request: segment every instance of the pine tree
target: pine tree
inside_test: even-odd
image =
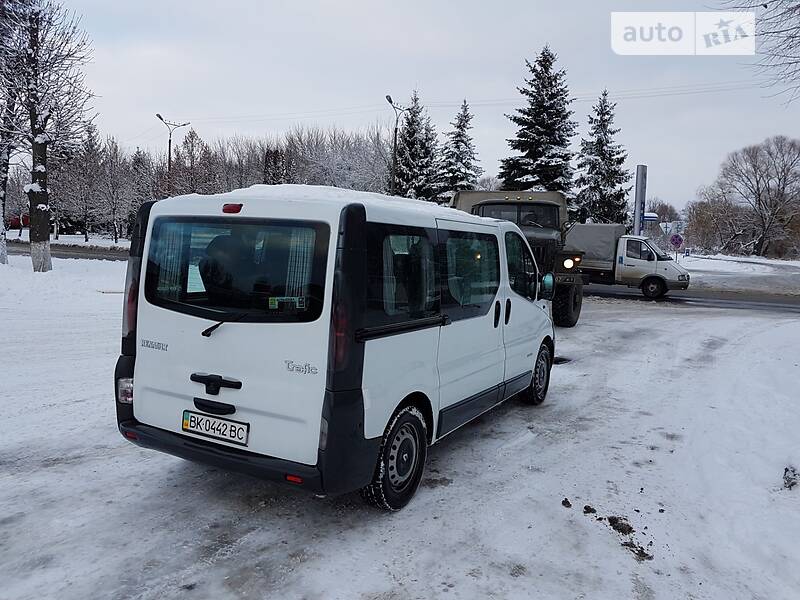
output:
[[[443,187],[448,192],[453,192],[461,190],[476,190],[478,179],[484,171],[478,164],[474,143],[470,134],[472,115],[465,99],[452,124],[453,130],[448,133],[443,152]]]
[[[577,218],[583,222],[590,217],[594,222],[613,223],[625,223],[627,216],[627,196],[631,186],[626,186],[632,175],[623,166],[627,158],[627,154],[620,144],[614,143],[614,137],[620,130],[613,127],[615,104],[608,100],[608,93],[605,89],[587,119],[590,127],[588,139],[582,139],[578,163],[579,175],[576,182],[578,187],[577,202]]]
[[[435,128],[420,102],[416,89],[412,94],[411,103],[405,112],[398,136],[397,146],[396,191],[397,195],[430,200],[436,197],[440,188],[440,163],[438,159],[438,147]]]
[[[527,99],[527,105],[517,110],[515,114],[506,116],[518,127],[516,136],[508,141],[511,148],[520,154],[502,160],[499,176],[507,190],[540,189],[570,193],[572,188],[572,176],[570,142],[575,133],[576,123],[571,120],[570,99],[564,70],[555,70],[556,55],[546,45],[532,66],[528,60],[526,64],[533,77],[525,80],[525,86],[517,89]]]

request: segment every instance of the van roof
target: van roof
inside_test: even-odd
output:
[[[225,193],[206,195],[192,194],[168,198],[157,203],[158,212],[164,214],[186,213],[191,214],[203,213],[207,209],[216,212],[219,202],[230,203],[268,203],[272,202],[291,203],[298,202],[312,207],[317,206],[322,210],[334,208],[338,211],[347,204],[360,203],[365,206],[369,220],[382,220],[396,215],[402,218],[414,213],[425,220],[438,219],[445,219],[485,224],[497,224],[498,220],[476,216],[457,209],[439,205],[433,202],[325,186],[294,184],[271,185],[259,184]]]

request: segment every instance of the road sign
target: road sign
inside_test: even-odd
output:
[[[679,234],[675,233],[677,234],[673,234],[670,238],[670,242],[672,246],[676,249],[680,248],[683,243],[683,237]]]

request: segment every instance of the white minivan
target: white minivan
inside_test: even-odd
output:
[[[525,238],[514,223],[479,217],[426,202],[332,188],[296,185],[257,186],[225,194],[184,196],[144,204],[138,214],[128,265],[121,355],[114,373],[118,427],[125,438],[141,446],[329,494],[361,490],[364,499],[384,509],[400,509],[414,495],[423,473],[428,446],[513,395],[535,405],[545,400],[554,353],[554,333],[550,310],[554,276],[540,274]]]

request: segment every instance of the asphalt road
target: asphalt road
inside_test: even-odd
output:
[[[651,300],[644,297],[638,288],[629,288],[625,286],[609,286],[592,284],[584,286],[584,296],[607,298],[616,298],[634,301],[651,302],[661,302],[675,305],[698,306],[716,308],[732,308],[756,310],[764,310],[776,312],[787,312],[800,314],[800,295],[771,294],[762,292],[703,289],[673,290],[660,300]]]
[[[51,243],[51,257],[58,258],[93,259],[106,260],[128,260],[128,251],[102,248],[87,248],[76,246],[71,246]],[[7,246],[9,254],[16,255],[29,255],[29,244],[26,242],[19,242],[9,239]]]

